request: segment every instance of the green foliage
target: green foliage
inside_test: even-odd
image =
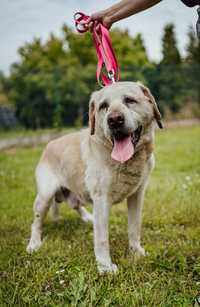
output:
[[[143,40],[141,35],[139,33],[135,38],[131,37],[128,31],[122,31],[115,29],[117,30],[112,31],[111,36],[114,48],[116,52],[118,61],[120,65],[121,69],[120,76],[121,80],[128,81],[135,81],[139,80],[143,82],[147,81],[144,74],[143,70],[144,66],[146,69],[154,66],[150,62],[147,55]]]
[[[30,228],[33,216],[32,205],[35,194],[34,175],[34,170],[42,151],[42,147],[37,147],[26,149],[13,149],[0,154],[0,215],[1,219],[0,228],[0,306],[9,306],[121,306],[125,307],[158,306],[193,306],[195,296],[200,292],[200,263],[199,248],[200,226],[200,156],[199,127],[183,127],[159,132],[156,139],[156,167],[151,176],[145,199],[142,233],[142,243],[148,253],[146,257],[136,262],[128,250],[127,225],[127,209],[125,203],[113,206],[110,221],[110,241],[113,261],[119,265],[119,274],[109,276],[98,276],[93,249],[93,233],[92,226],[83,223],[77,213],[64,204],[61,205],[61,219],[57,224],[52,222],[49,218],[45,221],[43,237],[44,241],[40,250],[32,255],[28,255],[25,250],[30,234]]]
[[[189,42],[187,46],[187,58],[186,58],[189,63],[196,64],[200,64],[200,44],[192,27],[190,27],[188,32]]]
[[[10,105],[7,94],[7,81],[3,73],[0,70],[0,107],[3,106],[7,106],[9,107]]]
[[[161,63],[165,65],[170,65],[174,64],[174,65],[182,63],[181,62],[181,57],[178,49],[176,40],[175,35],[175,28],[173,24],[169,24],[164,27],[164,32],[162,40],[162,51],[163,57]]]
[[[96,56],[91,34],[87,33],[83,35],[76,33],[64,24],[62,39],[51,34],[47,42],[42,43],[40,39],[34,39],[31,43],[27,43],[19,49],[19,62],[12,65],[9,77],[0,75],[0,89],[3,93],[13,104],[20,123],[27,128],[59,127],[65,125],[81,125],[86,123],[88,119],[88,103],[91,92],[97,88],[96,81]],[[121,69],[121,80],[128,80],[135,81],[139,80],[149,86],[157,100],[163,113],[166,108],[175,113],[189,101],[200,101],[199,73],[200,57],[200,48],[194,33],[190,29],[186,58],[182,60],[176,42],[174,25],[170,24],[165,27],[162,42],[162,58],[160,63],[152,63],[148,58],[143,40],[140,34],[133,37],[125,30],[114,29],[111,34],[113,44]]]
[[[160,85],[159,92],[159,97],[161,105],[167,105],[169,109],[175,112],[178,111],[181,106],[180,98],[182,87],[181,62],[181,57],[177,45],[174,26],[173,24],[169,24],[165,26],[162,41],[162,58],[161,62],[159,66],[160,71],[159,78]]]
[[[187,78],[188,83],[188,87],[190,90],[190,95],[192,95],[196,101],[198,101],[200,105],[200,81],[199,83],[200,77],[200,44],[192,27],[191,27],[188,32],[189,42],[187,46],[187,50],[186,65],[189,71],[189,75],[190,75],[194,76],[192,80]]]
[[[10,87],[9,96],[16,108],[16,114],[22,124],[28,128],[57,127],[77,123],[80,125],[87,122],[88,102],[90,93],[96,88],[95,80],[96,66],[96,55],[91,36],[89,33],[82,35],[76,33],[66,26],[63,26],[63,38],[59,39],[52,35],[46,43],[42,44],[39,39],[34,39],[33,43],[28,43],[19,49],[20,61],[12,66],[10,76],[8,79]],[[143,42],[140,35],[133,38],[129,35],[127,31],[114,30],[112,34],[114,45],[118,55],[121,66],[126,68],[132,65],[148,65],[149,63]],[[141,79],[141,72],[128,71],[122,74],[122,79]]]

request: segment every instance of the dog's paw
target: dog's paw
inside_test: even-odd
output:
[[[116,264],[112,264],[112,263],[109,265],[98,264],[98,271],[102,276],[102,274],[111,273],[117,273],[118,269]]]
[[[42,243],[42,241],[40,240],[35,241],[37,240],[30,240],[30,241],[26,249],[27,253],[31,254],[32,253],[36,251],[41,247]]]
[[[139,245],[135,246],[130,246],[130,250],[131,252],[136,258],[137,259],[141,257],[142,257],[146,256],[145,249]]]

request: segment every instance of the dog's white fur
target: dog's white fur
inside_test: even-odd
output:
[[[43,219],[51,205],[54,219],[58,219],[58,208],[56,200],[60,197],[60,201],[66,199],[80,214],[84,221],[94,221],[94,248],[99,272],[116,272],[117,266],[111,262],[109,247],[109,239],[108,228],[109,212],[112,205],[127,199],[128,211],[128,232],[130,249],[138,255],[146,255],[140,243],[140,234],[143,200],[145,189],[149,175],[154,165],[154,159],[152,146],[154,139],[154,119],[160,124],[160,114],[154,99],[147,88],[138,83],[128,82],[120,82],[108,86],[93,94],[90,103],[90,129],[67,135],[49,143],[44,151],[36,170],[37,194],[34,204],[34,219],[30,241],[27,247],[28,253],[36,250],[42,245],[41,236]],[[114,111],[124,114],[126,130],[133,131],[141,124],[143,128],[141,137],[136,147],[134,156],[128,161],[122,164],[111,159],[112,144],[111,139],[111,132],[108,125],[108,115]],[[93,217],[82,205],[87,202],[93,202]],[[128,105],[124,105],[124,99],[127,95],[135,99],[135,103]],[[105,102],[109,104],[105,109],[100,107]]]

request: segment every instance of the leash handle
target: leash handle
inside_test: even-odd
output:
[[[109,85],[115,82],[119,81],[120,75],[120,70],[115,53],[113,48],[108,29],[102,25],[99,21],[93,28],[92,33],[98,61],[96,74],[97,80],[100,86],[104,86]],[[90,16],[85,15],[81,12],[77,12],[74,16],[75,24],[76,28],[79,33],[84,33],[88,31],[88,26],[83,22],[89,22]],[[106,75],[103,71],[104,66],[107,73]]]

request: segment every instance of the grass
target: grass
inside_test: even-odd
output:
[[[93,241],[92,226],[84,224],[73,210],[63,205],[61,210],[62,220],[57,224],[52,223],[48,217],[44,227],[44,243],[39,252],[31,256],[26,253],[25,249],[30,233],[30,225],[32,221],[32,205],[35,193],[34,176],[34,169],[41,153],[42,147],[12,150],[0,154],[0,277],[0,306],[7,306],[129,306],[193,306],[195,297],[200,291],[200,194],[200,127],[168,129],[157,134],[156,151],[157,164],[151,178],[145,201],[142,238],[148,256],[136,262],[128,252],[127,229],[127,212],[125,204],[121,204],[112,208],[110,227],[110,237],[112,258],[119,268],[119,273],[115,276],[99,276],[96,270],[93,248]]]
[[[60,128],[50,128],[33,130],[31,129],[26,129],[19,127],[18,128],[10,130],[2,129],[0,129],[0,141],[6,139],[13,139],[17,137],[37,136],[39,136],[43,134],[55,133],[66,132],[70,130],[75,130],[72,128],[64,128],[66,127]]]

